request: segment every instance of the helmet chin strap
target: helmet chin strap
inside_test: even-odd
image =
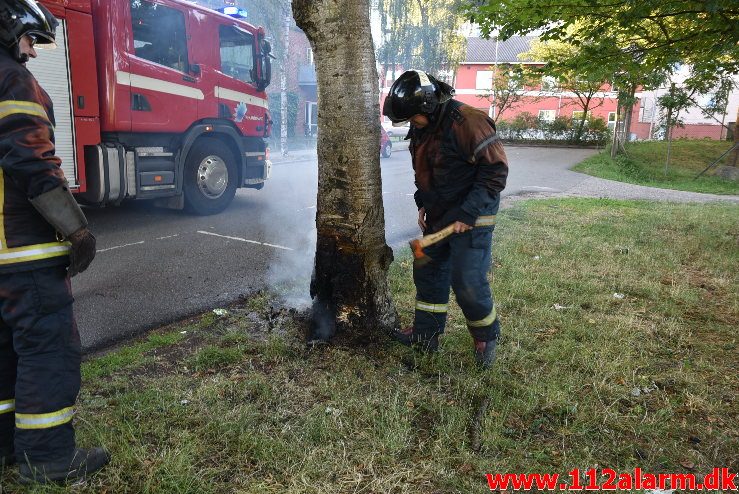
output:
[[[11,47],[9,51],[11,55],[18,63],[23,64],[27,63],[30,58],[27,54],[21,53],[20,48],[20,43],[17,43]]]

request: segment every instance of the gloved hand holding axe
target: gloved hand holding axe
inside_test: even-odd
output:
[[[424,253],[424,249],[429,246],[437,243],[445,239],[455,233],[463,233],[472,229],[472,227],[460,221],[454,221],[442,230],[418,239],[411,240],[409,244],[413,253],[416,266],[424,265],[432,259]],[[419,226],[423,231],[427,228],[426,219],[426,213],[425,208],[419,208],[418,222]]]
[[[441,230],[432,234],[424,236],[419,239],[414,239],[409,242],[414,257],[414,261],[417,265],[422,265],[431,261],[431,258],[425,254],[424,249],[445,239],[455,233],[461,233],[472,228],[460,222],[455,222]]]

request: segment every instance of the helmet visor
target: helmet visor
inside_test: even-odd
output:
[[[36,49],[42,49],[47,50],[56,49],[57,45],[54,39],[49,37],[47,33],[42,32],[38,31],[29,31],[23,34],[29,37],[31,41],[31,45]]]

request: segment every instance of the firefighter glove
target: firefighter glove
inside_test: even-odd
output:
[[[88,223],[84,214],[65,183],[49,191],[30,199],[31,204],[35,207],[48,223],[54,227],[58,233],[71,243],[69,275],[74,276],[84,271],[94,259],[96,251],[96,240],[94,236],[87,228]]]
[[[35,207],[48,223],[52,225],[64,238],[68,238],[74,233],[82,228],[86,228],[88,223],[84,214],[65,183],[65,184],[30,199],[31,204]]]
[[[86,228],[82,228],[67,238],[72,245],[70,257],[70,265],[68,273],[72,277],[86,270],[95,257],[96,251],[96,237]]]

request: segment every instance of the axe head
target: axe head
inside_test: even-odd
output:
[[[414,264],[417,268],[424,265],[431,261],[430,257],[426,255],[419,239],[414,239],[409,242],[409,245],[412,251],[414,259]]]

